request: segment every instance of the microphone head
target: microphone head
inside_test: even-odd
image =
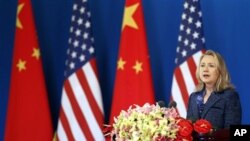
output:
[[[176,108],[177,104],[175,101],[171,101],[168,105],[169,108],[173,108],[171,107]]]
[[[165,102],[161,100],[156,103],[161,107],[161,108],[166,107]]]

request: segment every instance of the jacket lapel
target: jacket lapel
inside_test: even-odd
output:
[[[219,96],[218,96],[214,93],[212,93],[209,98],[206,104],[205,105],[204,110],[201,115],[201,118],[205,118],[206,115],[208,111],[220,98]]]

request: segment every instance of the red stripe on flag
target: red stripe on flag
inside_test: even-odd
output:
[[[72,107],[74,114],[77,119],[78,124],[79,122],[80,127],[84,133],[85,136],[87,140],[94,140],[92,133],[90,131],[89,127],[83,114],[75,97],[72,89],[68,80],[66,80],[64,85],[66,93],[69,98],[70,103]]]
[[[187,61],[190,72],[192,77],[195,84],[196,86],[198,83],[198,82],[196,78],[196,65],[194,61],[194,58],[192,57],[190,57]]]
[[[62,124],[62,128],[63,128],[67,136],[68,140],[74,140],[74,138],[71,131],[68,120],[66,118],[63,108],[61,108],[60,115],[60,119]]]
[[[94,71],[94,72],[98,79],[97,67],[96,64],[96,60],[93,58],[89,60],[89,62],[91,66]]]
[[[101,125],[103,122],[103,116],[101,111],[97,103],[89,86],[89,84],[83,71],[81,70],[83,69],[79,69],[76,73],[77,76],[81,85],[84,90],[86,97],[90,105],[91,109],[91,110],[93,113],[97,121],[100,128],[101,130]]]
[[[185,83],[182,73],[179,67],[178,66],[175,70],[174,74],[175,74],[176,79],[177,83],[179,86],[182,96],[186,109],[187,108],[189,96]]]

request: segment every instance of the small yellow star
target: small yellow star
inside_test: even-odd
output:
[[[138,29],[138,27],[134,19],[132,18],[134,17],[132,17],[139,5],[139,3],[137,3],[133,5],[125,8],[123,19],[122,30],[123,30],[125,26],[129,26],[133,28]]]
[[[32,58],[33,57],[34,57],[38,60],[40,56],[40,50],[37,48],[33,48]]]
[[[126,60],[125,62],[122,58],[120,58],[117,63],[117,69],[120,70],[118,69],[124,70],[124,65],[126,64]]]
[[[135,69],[136,73],[137,74],[142,71],[142,62],[136,61],[135,66],[134,64],[133,69]]]
[[[16,26],[21,29],[23,28],[23,27],[19,18],[19,15],[23,8],[24,4],[24,3],[18,5],[17,13]]]
[[[16,65],[20,73],[22,70],[26,70],[26,66],[24,65],[26,65],[26,61],[24,61],[20,59],[19,60],[17,65]]]

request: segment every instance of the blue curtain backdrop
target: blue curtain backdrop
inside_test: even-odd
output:
[[[250,25],[250,0],[201,0],[201,5],[203,16],[204,31],[207,49],[212,49],[217,51],[223,55],[226,62],[232,78],[232,82],[236,87],[240,95],[243,109],[243,124],[250,124],[250,106],[249,102],[250,96],[249,92],[250,68],[250,42]],[[54,125],[56,127],[60,102],[63,77],[64,64],[66,55],[69,27],[71,16],[72,0],[31,0],[33,5],[33,11],[38,34],[47,86]],[[150,53],[156,99],[168,101],[170,95],[174,65],[174,61],[180,22],[183,0],[143,0],[145,21],[147,30],[147,36]],[[92,14],[92,19],[97,56],[98,69],[103,96],[106,120],[107,122],[111,104],[116,65],[116,59],[119,46],[120,33],[124,0],[89,0]],[[14,37],[17,0],[0,0],[0,140],[3,140],[4,127],[9,88],[12,52]]]

